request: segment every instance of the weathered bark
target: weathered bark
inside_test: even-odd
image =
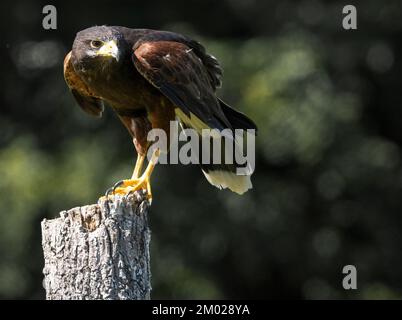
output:
[[[74,208],[60,213],[60,217],[55,219],[42,221],[42,241],[45,263],[43,271],[44,275],[44,284],[47,299],[150,299],[150,258],[149,254],[150,236],[150,231],[148,227],[148,214],[149,204],[143,192],[137,192],[127,198],[115,196],[113,200],[101,200],[97,204]]]

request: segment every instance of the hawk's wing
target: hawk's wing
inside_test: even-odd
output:
[[[174,41],[140,40],[134,45],[132,59],[134,64],[140,74],[161,91],[174,105],[178,107],[187,118],[193,120],[195,116],[209,127],[218,129],[231,128],[231,125],[222,111],[219,101],[214,92],[214,88],[207,70],[201,59],[196,55],[190,47],[182,43]]]
[[[74,70],[71,60],[71,50],[66,56],[64,62],[64,76],[65,80],[77,102],[84,111],[94,116],[101,117],[104,109],[103,102],[93,94],[86,84],[82,80],[78,74]]]

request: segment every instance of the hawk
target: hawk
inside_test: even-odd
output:
[[[159,151],[168,151],[155,149],[145,170],[141,173],[146,156],[151,144],[147,139],[148,132],[155,128],[162,129],[169,135],[170,121],[179,120],[183,127],[195,129],[199,135],[202,129],[216,129],[220,132],[225,129],[256,129],[255,123],[242,113],[235,110],[216,96],[216,90],[221,84],[222,70],[217,60],[206,52],[205,48],[198,42],[177,33],[144,29],[134,29],[118,26],[96,26],[78,32],[71,50],[66,56],[64,62],[64,77],[78,105],[88,114],[100,117],[104,109],[104,102],[114,110],[131,135],[138,155],[132,177],[117,183],[112,190],[112,194],[127,194],[136,190],[145,189],[151,198],[150,176],[158,159]],[[220,189],[227,188],[234,192],[241,194],[252,188],[250,177],[251,171],[244,175],[236,174],[236,164],[201,164],[201,169],[210,183]]]

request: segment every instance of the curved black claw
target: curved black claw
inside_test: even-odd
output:
[[[124,184],[124,180],[119,180],[121,181],[116,182],[112,188],[112,192],[114,193],[117,188]]]
[[[105,197],[108,198],[109,196],[110,195],[111,195],[113,191],[113,187],[111,187],[107,189],[105,193]]]
[[[113,186],[107,189],[105,193],[105,197],[107,197],[115,192],[116,188],[120,187],[123,183],[124,185],[124,180],[119,180],[121,181],[116,182]]]

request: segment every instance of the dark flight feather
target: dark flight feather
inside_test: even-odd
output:
[[[234,129],[241,129],[245,130],[250,129],[254,129],[257,134],[257,127],[255,123],[248,117],[244,114],[243,113],[236,110],[224,102],[220,99],[219,98],[219,102],[222,109],[225,115],[228,119]]]
[[[230,123],[222,111],[218,100],[214,93],[218,78],[211,79],[210,73],[207,70],[200,57],[197,56],[193,49],[182,43],[171,41],[149,41],[147,39],[141,39],[134,46],[133,62],[138,71],[188,116],[192,113],[212,128],[220,129],[231,128]]]

